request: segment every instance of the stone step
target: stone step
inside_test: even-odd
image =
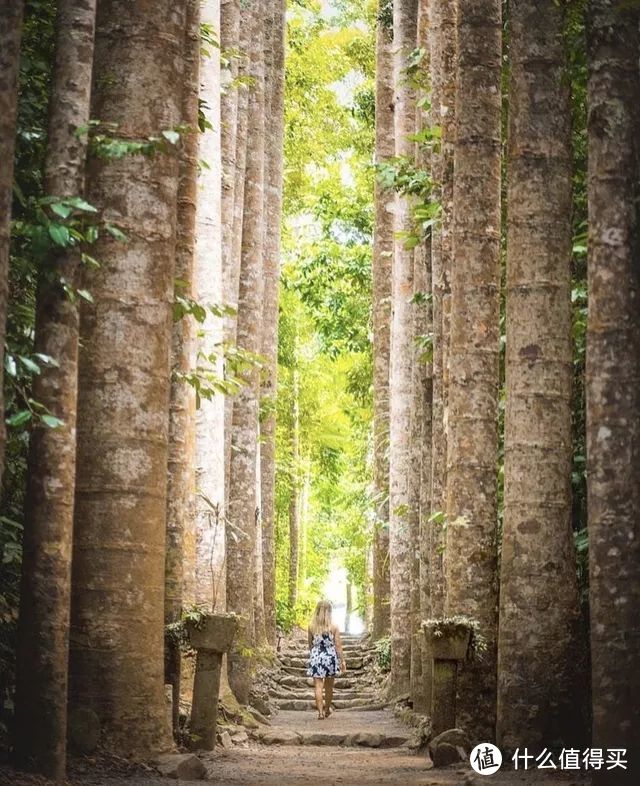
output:
[[[319,731],[296,732],[289,730],[267,729],[260,729],[255,732],[254,737],[264,744],[273,745],[293,745],[330,746],[384,748],[396,748],[408,746],[411,738],[409,734],[398,733],[390,734],[371,732],[362,732],[351,734],[337,732]]]
[[[279,690],[272,690],[269,694],[272,698],[293,699],[313,699],[313,689],[306,687],[303,689],[291,689],[283,688]],[[367,698],[376,699],[376,694],[373,689],[363,690],[362,689],[356,690],[353,689],[349,690],[342,690],[334,694],[335,698],[339,700],[344,700],[362,698]]]
[[[276,653],[280,657],[308,657],[309,648],[306,646],[304,647],[282,649]],[[375,654],[372,650],[359,646],[343,645],[343,650],[346,655],[354,655],[358,657],[364,657]]]
[[[385,705],[380,702],[376,702],[373,698],[358,698],[342,700],[338,698],[334,698],[333,705],[337,710],[358,709],[380,709]],[[274,699],[274,704],[281,710],[289,710],[304,711],[316,708],[314,699],[290,699]]]
[[[309,661],[309,657],[292,657],[289,655],[281,655],[278,659],[283,666],[291,666],[297,669],[307,668],[307,664]],[[364,658],[360,657],[350,657],[345,654],[345,659],[347,662],[347,668],[361,669],[364,665]]]
[[[291,667],[287,666],[282,666],[282,670],[287,674],[294,676],[301,677],[307,677],[306,672],[306,667],[304,668]],[[360,669],[348,669],[347,675],[352,678],[357,678],[365,674],[364,670]],[[337,679],[342,679],[339,675]]]
[[[278,684],[283,686],[303,689],[308,687],[313,689],[314,683],[313,677],[297,677],[290,675],[284,675],[278,680]],[[341,691],[351,689],[358,685],[358,681],[349,677],[339,676],[334,683],[334,689]]]

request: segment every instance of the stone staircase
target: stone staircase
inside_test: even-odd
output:
[[[347,673],[336,678],[334,690],[333,707],[338,710],[378,710],[385,706],[379,694],[376,677],[371,667],[376,657],[368,637],[349,634],[341,634],[343,648],[347,666]],[[270,689],[270,703],[280,710],[307,711],[315,708],[313,688],[314,680],[306,676],[308,649],[306,639],[298,638],[290,640],[278,654],[280,668]]]

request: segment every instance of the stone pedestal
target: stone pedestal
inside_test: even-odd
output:
[[[187,622],[187,630],[191,645],[197,652],[193,691],[190,727],[194,748],[211,750],[215,747],[218,703],[223,653],[229,650],[237,629],[237,619],[230,615],[207,615],[197,625]]]
[[[425,676],[423,673],[423,659],[422,654],[425,638],[420,632],[412,636],[411,673],[411,695],[413,711],[424,714],[429,712],[430,706],[426,703]]]
[[[171,687],[172,721],[172,731],[175,736],[179,730],[180,681],[181,677],[181,655],[179,643],[174,638],[170,637],[165,639],[165,687],[168,683]]]
[[[431,689],[430,693],[431,707],[432,731],[434,735],[456,727],[456,705],[457,675],[459,663],[466,659],[471,630],[460,625],[454,628],[441,630],[441,635],[435,635],[431,629],[424,629],[426,644],[431,653],[432,659]]]
[[[422,635],[422,677],[424,697],[425,711],[430,714],[432,710],[433,673],[433,656],[430,636]]]

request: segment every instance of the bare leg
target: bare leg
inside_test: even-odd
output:
[[[335,677],[327,677],[325,680],[325,696],[324,713],[325,717],[329,717],[331,714],[331,706],[333,697],[334,681]]]
[[[318,719],[324,718],[323,703],[323,679],[319,678],[314,678],[314,686],[315,700],[318,713]]]

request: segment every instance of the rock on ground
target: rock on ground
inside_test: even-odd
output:
[[[270,729],[260,734],[260,739],[263,744],[268,745],[296,745],[300,744],[302,739],[300,734],[294,731],[286,729],[276,729]]]
[[[223,748],[228,749],[232,749],[233,745],[231,737],[228,731],[225,730],[218,734],[219,743]]]
[[[174,754],[170,753],[160,756],[156,761],[156,767],[163,776],[169,778],[194,781],[203,779],[207,773],[204,763],[195,754]]]

